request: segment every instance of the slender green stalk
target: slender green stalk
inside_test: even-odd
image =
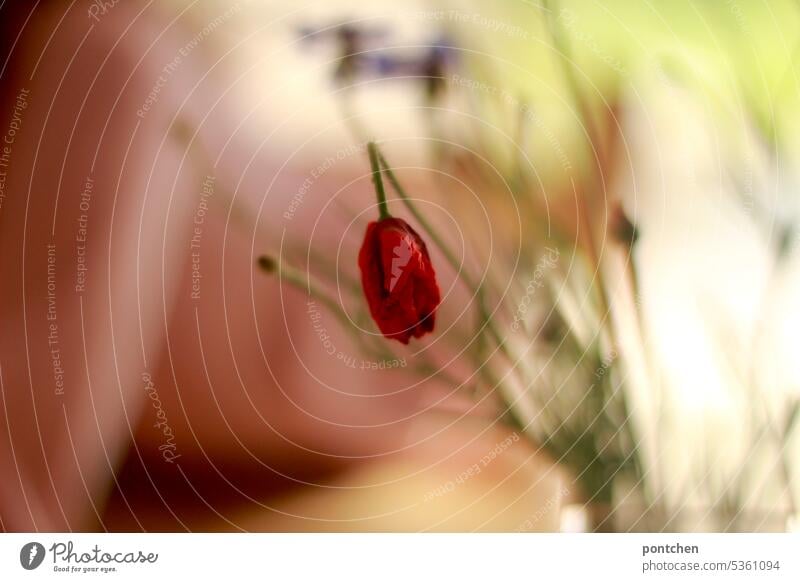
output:
[[[267,274],[277,274],[281,281],[285,281],[295,288],[305,291],[313,299],[318,301],[331,311],[345,329],[352,329],[352,323],[346,312],[336,300],[322,290],[319,284],[308,275],[293,267],[287,266],[271,257],[264,255],[258,258],[259,267]],[[355,335],[357,342],[364,351],[378,358],[390,359],[396,355],[384,347],[382,352],[367,344],[360,333]]]
[[[512,368],[509,373],[517,366],[517,362],[497,328],[485,305],[482,285],[476,283],[460,265],[454,253],[418,209],[397,178],[384,156],[379,151],[377,155],[389,181],[408,210],[417,221],[432,241],[441,251],[468,289],[475,297],[479,316],[478,329],[485,329],[496,344],[499,351],[509,362]],[[519,418],[519,412],[513,404],[507,403],[509,406],[506,418],[514,426],[523,429],[530,426],[530,419]],[[477,361],[481,375],[491,386],[499,388],[501,382],[487,370],[486,366]],[[480,359],[485,349],[485,345],[478,334],[479,341],[475,344],[476,358]]]
[[[591,109],[578,83],[575,73],[575,65],[571,59],[569,44],[555,12],[555,0],[543,0],[543,6],[546,12],[544,18],[549,31],[568,87],[588,137],[589,145],[599,149],[603,148]],[[593,226],[589,218],[589,208],[584,195],[580,195],[579,200],[578,218],[582,227],[586,229],[587,249],[590,259],[596,268],[599,278],[597,286],[601,309],[600,330],[605,330],[609,341],[614,344],[615,329],[611,315],[611,304],[605,284],[601,266],[601,258],[598,252]],[[593,175],[588,183],[602,184],[602,164],[607,162],[600,151],[599,160],[589,160],[589,166]],[[637,446],[628,456],[633,456],[634,471],[641,475],[643,464],[642,453]],[[638,442],[629,416],[619,429],[625,431],[631,442]],[[623,394],[623,406],[627,411],[627,402]],[[645,485],[643,492],[647,499],[648,490]],[[605,382],[601,386],[601,390],[606,389]]]
[[[461,269],[458,261],[455,255],[423,215],[413,203],[410,197],[400,183],[382,153],[377,152],[378,159],[384,170],[390,183],[409,211],[436,246],[438,246],[448,262],[472,291],[476,290],[477,286],[472,280],[468,273]]]
[[[294,287],[306,291],[309,296],[314,299],[325,305],[342,323],[349,324],[350,321],[347,315],[337,301],[321,290],[308,274],[304,274],[299,270],[293,267],[288,266],[270,256],[262,255],[258,260],[258,264],[262,271],[269,274],[277,274],[280,280],[284,280]]]
[[[440,250],[448,262],[471,292],[475,295],[482,323],[498,345],[509,356],[503,340],[495,326],[483,301],[482,286],[476,283],[461,265],[453,252],[416,206],[399,181],[383,155],[378,153],[378,157],[389,181],[408,210],[433,242]]]
[[[258,264],[262,271],[268,274],[277,274],[279,279],[300,290],[307,292],[310,297],[318,301],[331,311],[345,329],[354,329],[351,321],[347,314],[338,302],[328,294],[321,290],[321,286],[308,275],[293,267],[288,266],[272,257],[263,254],[258,260]],[[365,341],[362,333],[355,333],[356,341],[365,354],[376,359],[388,360],[399,359],[399,355],[382,342],[379,346],[372,345]],[[428,356],[420,356],[419,369],[432,376],[439,376],[447,382],[457,387],[463,385],[459,380],[436,365],[434,361]]]
[[[544,17],[561,65],[569,90],[578,109],[582,124],[588,136],[589,144],[601,148],[603,144],[600,143],[591,110],[582,92],[574,73],[574,65],[571,60],[569,44],[555,14],[555,2],[551,0],[543,0],[543,6],[546,12]],[[600,258],[596,246],[592,225],[589,219],[589,208],[582,194],[578,200],[580,205],[578,218],[582,225],[586,229],[588,250],[591,260],[600,270]],[[598,285],[601,306],[605,313],[610,314],[610,303],[602,279]],[[602,159],[595,162],[591,161],[589,165],[598,175],[596,180],[590,180],[590,183],[602,183],[602,174],[600,166]]]
[[[378,202],[379,220],[383,220],[390,217],[381,172],[382,172],[379,161],[379,156],[375,142],[369,142],[367,146],[370,162],[372,168],[373,180]]]

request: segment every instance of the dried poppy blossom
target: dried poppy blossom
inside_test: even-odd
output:
[[[384,336],[407,344],[411,337],[419,337],[433,330],[435,321],[435,312],[440,300],[440,293],[428,252],[420,236],[403,220],[390,217],[369,224],[359,255],[362,285],[372,316]]]
[[[390,216],[387,209],[375,144],[368,144],[378,202],[380,217],[378,221],[369,223],[359,256],[362,286],[372,316],[384,336],[408,344],[411,337],[420,337],[434,329],[435,312],[440,300],[440,293],[433,267],[424,241],[404,220]]]

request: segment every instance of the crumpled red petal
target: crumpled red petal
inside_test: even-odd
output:
[[[436,310],[440,302],[440,293],[435,274],[425,243],[412,227],[401,219],[392,217],[369,223],[359,255],[359,262],[363,290],[372,316],[384,336],[408,344],[411,337],[418,338],[434,330]]]

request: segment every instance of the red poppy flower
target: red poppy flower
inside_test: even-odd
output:
[[[435,313],[440,301],[440,293],[431,261],[424,241],[405,221],[391,216],[369,224],[359,255],[362,285],[372,316],[384,336],[408,344],[411,337],[420,337],[434,329]]]

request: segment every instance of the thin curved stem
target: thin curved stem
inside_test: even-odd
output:
[[[390,218],[383,181],[381,174],[381,170],[377,148],[374,142],[370,141],[367,145],[368,153],[372,171],[373,178],[378,204],[379,220]]]
[[[482,285],[476,283],[468,273],[462,268],[453,252],[414,204],[411,198],[400,184],[394,173],[383,155],[379,153],[377,154],[389,181],[406,207],[428,236],[443,254],[448,262],[467,287],[469,291],[475,295],[481,317],[485,327],[498,345],[502,347],[504,343],[498,331],[494,325],[483,301]],[[504,354],[508,351],[504,349]]]

